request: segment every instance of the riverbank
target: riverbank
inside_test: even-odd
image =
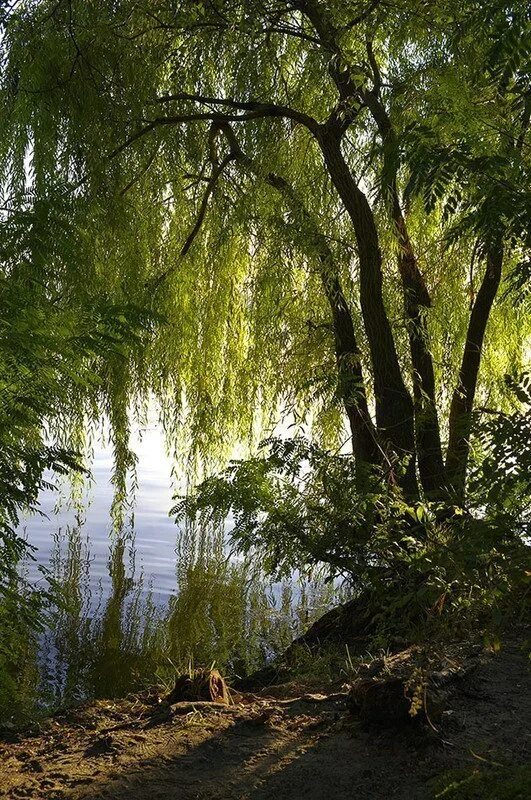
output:
[[[259,800],[303,797],[312,800],[377,800],[382,797],[409,800],[485,798],[515,800],[529,796],[531,778],[523,769],[527,759],[526,736],[531,718],[527,659],[516,644],[508,644],[499,654],[481,653],[474,668],[453,686],[445,713],[435,729],[415,721],[390,728],[364,724],[348,700],[347,687],[340,684],[306,692],[307,687],[290,684],[234,696],[234,705],[224,707],[211,704],[165,704],[163,692],[155,689],[120,700],[96,701],[50,718],[38,730],[4,735],[0,748],[0,796],[7,799],[30,798],[41,800],[173,800],[212,799]]]

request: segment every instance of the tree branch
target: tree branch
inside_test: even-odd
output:
[[[372,0],[364,11],[361,12],[352,19],[344,26],[343,25],[342,30],[347,30],[351,29],[355,27],[366,19],[380,4],[382,0]]]
[[[136,141],[158,127],[168,126],[197,121],[209,121],[220,126],[230,123],[235,123],[264,118],[288,118],[303,125],[315,135],[319,128],[319,124],[313,117],[285,106],[254,101],[237,101],[230,98],[215,98],[184,93],[180,93],[159,98],[154,103],[162,103],[174,101],[191,101],[206,105],[219,105],[247,112],[240,114],[224,114],[217,111],[201,112],[160,117],[148,121],[146,125],[131,136],[109,154],[110,159],[116,157]]]
[[[229,152],[214,169],[210,178],[202,201],[197,219],[180,252],[180,257],[183,258],[188,252],[203,223],[211,196],[219,179],[230,162],[238,158],[235,153]]]
[[[157,277],[152,288],[156,288],[174,272],[177,266],[189,251],[204,222],[210,199],[219,180],[228,165],[233,161],[241,158],[243,154],[235,136],[229,137],[225,130],[225,126],[232,132],[228,123],[224,126],[214,123],[210,127],[208,141],[210,157],[213,165],[213,171],[207,182],[207,186],[200,207],[197,219],[180,252],[178,262]],[[215,143],[216,137],[220,130],[224,132],[229,145],[229,151],[218,164]]]
[[[151,121],[126,140],[108,155],[110,159],[114,158],[126,149],[132,144],[153,130],[158,127],[177,125],[183,123],[198,121],[208,121],[219,124],[252,120],[262,118],[266,116],[274,116],[258,111],[237,115],[225,115],[213,112],[209,113],[184,114],[165,117],[158,117]]]
[[[266,34],[273,33],[278,33],[284,35],[293,37],[320,46],[321,42],[318,38],[305,33],[305,32],[289,26],[279,25],[273,26],[275,25],[263,29],[262,33]]]
[[[126,185],[120,192],[120,196],[124,196],[146,173],[150,168],[158,154],[160,147],[161,146],[157,145],[146,163],[138,173],[132,177]]]
[[[318,126],[317,121],[309,115],[287,106],[270,103],[265,103],[253,100],[245,101],[236,100],[232,98],[225,98],[206,96],[198,94],[182,93],[162,95],[153,102],[157,104],[179,101],[189,101],[205,105],[229,107],[233,109],[255,113],[259,117],[268,117],[287,118],[300,123],[313,132]],[[227,122],[238,121],[238,118],[227,119]]]
[[[374,54],[372,39],[366,39],[366,48],[369,62],[373,75],[373,92],[379,97],[382,84],[382,80],[380,70]]]

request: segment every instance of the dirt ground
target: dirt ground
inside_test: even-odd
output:
[[[428,782],[433,776],[455,767],[523,764],[529,756],[528,737],[531,712],[527,658],[515,647],[509,646],[497,655],[482,655],[476,668],[458,683],[437,732],[412,724],[396,729],[367,728],[349,711],[344,694],[300,695],[300,689],[269,690],[269,694],[240,696],[236,705],[225,709],[197,704],[166,707],[154,692],[118,701],[98,701],[47,721],[38,734],[13,736],[13,742],[0,741],[0,798],[34,798],[40,800],[229,800],[300,800],[389,800],[425,800],[432,796]]]

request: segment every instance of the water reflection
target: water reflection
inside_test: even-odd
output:
[[[39,637],[36,652],[37,670],[33,669],[32,676],[35,697],[41,705],[49,708],[87,698],[121,696],[153,683],[170,682],[177,669],[214,663],[229,675],[243,675],[260,666],[274,653],[282,650],[303,627],[333,602],[333,589],[317,580],[301,586],[295,580],[279,585],[269,585],[250,563],[229,557],[220,535],[190,530],[182,532],[178,540],[174,594],[168,596],[157,594],[137,565],[134,532],[109,537],[107,567],[108,580],[101,575],[95,583],[91,570],[94,559],[89,536],[83,525],[63,528],[55,534],[49,566],[61,602],[49,612],[46,631]]]
[[[86,698],[119,696],[153,683],[171,682],[176,669],[186,668],[189,664],[209,666],[213,663],[231,676],[248,674],[274,653],[283,650],[299,630],[332,602],[332,589],[317,581],[300,586],[296,580],[272,586],[258,574],[254,564],[229,557],[221,537],[213,532],[177,529],[168,513],[176,489],[172,476],[173,462],[166,456],[161,426],[150,425],[131,443],[139,457],[134,513],[135,527],[119,536],[110,532],[109,510],[112,500],[112,456],[104,433],[102,443],[96,444],[92,468],[93,481],[85,486],[76,502],[71,504],[68,486],[59,495],[51,491],[42,493],[40,509],[45,514],[26,520],[27,541],[36,547],[37,560],[21,565],[21,572],[32,587],[46,588],[39,567],[48,568],[61,602],[49,610],[45,631],[35,634],[12,608],[22,588],[13,586],[13,599],[0,600],[0,728],[5,721],[32,716],[36,704],[45,710]]]

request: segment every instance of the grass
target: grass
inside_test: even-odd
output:
[[[504,767],[492,769],[471,768],[446,772],[434,779],[430,786],[430,800],[527,800],[531,795],[531,765],[522,765],[520,766]]]

